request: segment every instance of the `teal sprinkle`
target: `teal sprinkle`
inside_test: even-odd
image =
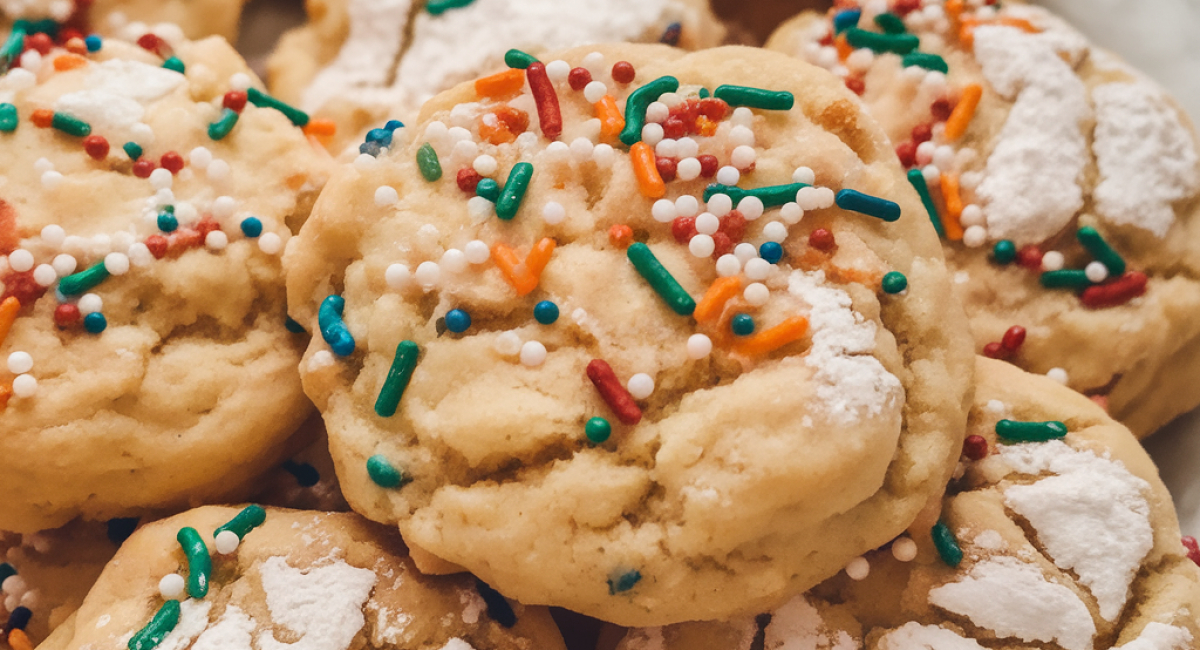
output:
[[[944,73],[948,73],[948,65],[944,58],[938,55],[934,54],[918,52],[913,52],[903,56],[902,62],[905,67],[920,67],[929,70]]]
[[[272,108],[282,113],[297,127],[303,127],[307,125],[310,118],[308,114],[304,112],[262,92],[252,87],[246,90],[248,101],[258,107]]]
[[[499,197],[501,188],[496,180],[488,178],[484,178],[477,183],[476,190],[476,195],[486,199],[494,203]]]
[[[441,14],[448,10],[453,9],[462,8],[470,5],[475,0],[430,0],[426,5],[426,10],[431,14],[436,16]]]
[[[395,488],[400,487],[411,480],[395,467],[382,455],[377,454],[369,458],[366,463],[368,474],[372,481],[377,485],[384,488]]]
[[[942,223],[938,216],[937,209],[923,174],[920,169],[913,169],[908,172],[907,176],[910,183],[917,192],[940,239],[945,237],[945,231]]]
[[[175,71],[181,74],[185,73],[185,64],[177,57],[173,56],[166,59],[162,65],[163,68]]]
[[[948,566],[957,567],[963,559],[963,553],[956,537],[952,530],[943,521],[939,521],[932,529],[931,533],[935,547],[941,558]]]
[[[1017,253],[1015,243],[1008,239],[997,242],[993,247],[992,256],[995,262],[1002,265],[1006,265],[1011,263],[1016,259]]]
[[[229,108],[224,108],[219,118],[215,121],[209,124],[207,131],[208,137],[216,142],[226,137],[232,130],[239,120],[239,113]]]
[[[131,141],[124,144],[122,148],[127,155],[131,160],[136,161],[144,154],[143,150],[141,146],[134,142]]]
[[[908,285],[908,281],[905,275],[899,272],[892,271],[886,274],[882,277],[881,287],[886,294],[897,294],[905,290]]]
[[[14,104],[8,103],[0,103],[0,132],[12,132],[17,128],[19,121],[18,112]]]
[[[910,53],[919,47],[919,38],[911,34],[881,34],[854,27],[845,31],[847,41],[853,48],[866,48],[878,53],[894,53],[902,55]]]
[[[769,186],[750,189],[744,189],[732,186],[717,184],[711,184],[704,189],[703,198],[706,203],[716,194],[724,194],[729,196],[735,207],[744,198],[752,196],[761,200],[765,208],[778,207],[796,200],[796,195],[799,190],[810,186],[803,183],[793,183],[781,185]]]
[[[623,571],[625,572],[614,573],[607,581],[610,595],[614,595],[631,590],[642,578],[640,572],[636,570]]]

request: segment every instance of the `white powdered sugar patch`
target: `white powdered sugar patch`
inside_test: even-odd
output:
[[[814,369],[818,398],[834,422],[848,424],[866,417],[889,415],[899,418],[899,405],[904,397],[900,381],[870,354],[875,350],[875,325],[852,310],[852,299],[845,291],[827,286],[822,270],[809,273],[797,271],[790,276],[788,291],[808,304],[811,309],[807,316],[810,323],[812,346],[805,358],[806,365]]]
[[[1100,457],[1090,451],[1075,450],[1060,440],[1000,447],[1000,453],[1013,468],[1029,475],[1050,471],[1056,474],[1028,485],[1015,485],[1004,490],[1006,504],[1033,526],[1042,545],[1058,567],[1072,570],[1096,598],[1101,616],[1107,621],[1115,621],[1124,607],[1130,585],[1154,541],[1153,530],[1149,521],[1150,507],[1145,497],[1150,485],[1127,471],[1122,463]]]
[[[55,101],[54,110],[66,113],[90,123],[94,130],[110,132],[129,130],[145,116],[145,104],[161,99],[181,85],[185,80],[184,76],[174,71],[136,61],[113,59],[89,67],[84,83],[85,89],[64,94]]]
[[[238,607],[230,604],[219,619],[205,630],[196,641],[190,650],[253,650],[252,641],[252,635],[256,628],[255,622]]]
[[[262,581],[267,603],[273,622],[301,636],[297,643],[287,644],[276,640],[271,632],[262,633],[258,639],[259,650],[341,650],[347,647],[366,622],[362,609],[377,579],[373,571],[353,567],[342,561],[305,571],[293,568],[281,557],[272,557],[260,564]]]
[[[1101,217],[1115,224],[1137,226],[1163,238],[1176,218],[1172,204],[1197,190],[1197,152],[1191,132],[1183,125],[1175,108],[1155,84],[1144,80],[1133,83],[1109,83],[1095,88],[1092,94],[1097,120],[1093,144],[1101,179],[1094,192],[1097,211]]]
[[[1193,635],[1185,629],[1156,622],[1150,622],[1142,631],[1136,639],[1120,646],[1116,646],[1113,650],[1188,650],[1192,648]]]
[[[404,44],[404,31],[412,6],[412,0],[351,0],[347,9],[349,17],[349,34],[334,60],[318,73],[303,94],[300,104],[303,109],[311,112],[317,110],[333,99],[343,97],[366,104],[386,104],[396,100],[396,92],[388,89],[396,59]]]
[[[212,605],[211,601],[188,599],[180,602],[180,618],[178,623],[158,646],[156,650],[182,650],[190,645],[192,641],[208,627],[209,621],[209,612]]]
[[[976,625],[991,630],[1001,637],[1015,637],[1027,642],[1056,642],[1067,650],[1091,650],[1096,628],[1087,606],[1068,587],[1047,580],[1037,566],[1009,557],[995,557],[975,564],[966,575],[956,582],[945,584],[930,591],[929,598],[931,603],[948,611],[967,617]]]
[[[879,639],[878,646],[879,650],[987,650],[973,639],[965,638],[950,630],[936,626],[924,625],[914,622],[909,622],[901,627],[888,632]]]
[[[1002,96],[1015,101],[988,160],[984,179],[976,191],[985,211],[988,233],[993,240],[1012,239],[1018,246],[1045,241],[1065,227],[1084,204],[1078,181],[1089,159],[1083,126],[1092,117],[1086,88],[1056,48],[1063,38],[1054,35],[1030,34],[1007,26],[980,26],[975,33],[975,55],[989,84]]]
[[[772,612],[771,622],[765,629],[764,650],[856,650],[859,646],[849,634],[842,630],[829,630],[819,612],[801,594]]]
[[[459,601],[463,605],[462,618],[463,623],[469,625],[475,625],[478,621],[483,613],[486,609],[486,603],[477,590],[472,590],[464,589],[459,592]]]
[[[462,639],[457,637],[449,639],[442,647],[441,650],[476,650],[469,643]]]

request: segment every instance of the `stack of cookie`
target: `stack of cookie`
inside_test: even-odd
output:
[[[1200,645],[1200,549],[1181,536],[1169,495],[1137,439],[1200,401],[1186,380],[1198,366],[1192,220],[1198,193],[1196,142],[1187,118],[1153,85],[1046,12],[1016,2],[852,1],[784,23],[763,48],[736,45],[774,8],[719,7],[724,23],[700,0],[612,2],[330,0],[310,3],[311,22],[282,39],[266,87],[222,39],[183,36],[232,29],[198,3],[178,2],[176,19],[109,6],[2,7],[17,19],[0,54],[0,281],[0,348],[8,367],[0,384],[0,602],[8,616],[3,638],[12,650],[361,648],[647,650],[667,648],[1185,650]]]

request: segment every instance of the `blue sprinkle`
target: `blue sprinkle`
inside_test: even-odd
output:
[[[299,334],[306,333],[304,327],[298,322],[288,316],[285,321],[285,327],[289,332]]]
[[[83,320],[84,326],[89,333],[98,334],[104,331],[107,327],[107,321],[105,316],[99,312],[94,312],[85,316]]]
[[[535,305],[534,312],[535,319],[541,324],[547,325],[555,323],[560,316],[560,311],[557,305],[551,301],[541,301]]]
[[[32,612],[29,608],[22,606],[18,606],[12,612],[9,617],[7,622],[4,627],[7,630],[17,629],[24,630],[28,624],[32,616]]]
[[[85,44],[88,51],[93,53],[99,51],[102,47],[102,40],[100,36],[96,34],[91,34],[84,39]]]
[[[169,211],[160,212],[157,218],[157,227],[163,232],[169,233],[175,231],[178,227],[178,219]]]
[[[747,336],[751,334],[755,331],[755,322],[751,315],[743,313],[738,313],[731,319],[731,328],[734,334],[738,336]]]
[[[373,157],[378,157],[382,150],[382,147],[376,142],[365,142],[359,146],[360,153],[369,155]]]
[[[899,205],[888,200],[866,194],[850,189],[843,189],[836,195],[836,203],[839,208],[856,212],[880,219],[886,222],[895,222],[901,217],[901,210]]]
[[[857,26],[860,20],[862,14],[861,10],[847,10],[836,13],[833,22],[835,33],[839,34],[846,30]]]
[[[610,595],[613,595],[630,590],[643,578],[638,570],[631,570],[619,574],[615,573],[611,575],[607,582],[609,589]]]
[[[244,236],[251,238],[255,238],[262,234],[263,226],[261,220],[255,217],[248,217],[241,222],[240,227]]]
[[[445,324],[447,329],[454,333],[461,333],[467,330],[471,325],[471,317],[466,311],[459,309],[454,309],[446,313],[445,318]]]
[[[318,323],[322,336],[334,353],[340,356],[347,356],[353,353],[355,348],[355,342],[342,319],[345,302],[342,297],[335,295],[330,295],[322,303],[318,312]]]
[[[370,129],[366,136],[366,141],[376,143],[383,147],[387,147],[391,145],[393,137],[393,131],[385,128]]]
[[[385,129],[389,131],[393,131],[400,128],[404,128],[405,126],[402,121],[396,120],[389,120],[385,125]]]
[[[682,24],[679,22],[673,22],[666,28],[660,38],[660,43],[661,43],[671,46],[677,46],[681,37],[682,29]]]
[[[760,257],[772,264],[778,263],[781,259],[783,255],[783,248],[781,244],[774,242],[765,242],[760,246],[759,251]]]

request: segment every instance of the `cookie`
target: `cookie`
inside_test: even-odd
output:
[[[1047,374],[1107,403],[1113,415],[1142,437],[1200,403],[1191,379],[1200,375],[1200,322],[1190,316],[1200,309],[1200,283],[1193,280],[1200,255],[1200,239],[1192,233],[1200,194],[1196,140],[1189,118],[1159,87],[1106,52],[1090,45],[1083,36],[1047,11],[1015,2],[995,6],[904,2],[891,14],[884,3],[873,2],[820,17],[811,14],[781,27],[767,47],[826,65],[847,79],[888,132],[913,182],[926,192],[929,216],[942,232],[948,263],[956,272],[955,288],[967,308],[979,353],[1008,360],[1031,372]]]
[[[785,648],[907,650],[917,648],[1098,650],[1103,648],[1189,650],[1200,640],[1200,569],[1184,547],[1170,498],[1152,463],[1130,432],[1085,398],[1045,378],[1033,376],[1002,362],[980,358],[976,374],[978,382],[961,466],[949,488],[936,529],[922,523],[888,545],[850,563],[843,573],[764,616],[725,623],[692,624],[631,630],[617,647],[623,650],[690,648],[748,648],[756,634],[763,634],[765,650]]]
[[[585,59],[633,83],[598,76],[582,92],[550,79],[540,62],[459,86],[427,104],[417,125],[394,131],[390,151],[361,156],[333,179],[286,256],[290,313],[319,331],[300,366],[305,388],[323,414],[343,491],[356,512],[398,526],[410,544],[470,570],[510,597],[629,624],[723,617],[777,603],[836,572],[851,558],[892,538],[944,487],[960,445],[972,365],[970,342],[934,237],[882,134],[835,78],[787,57],[750,48],[720,48],[689,54],[660,45],[585,47],[547,58],[577,68]]]
[[[58,526],[76,517],[99,520],[249,494],[258,475],[286,459],[288,438],[311,411],[295,370],[307,338],[288,329],[280,255],[293,227],[301,224],[333,163],[293,122],[306,117],[260,92],[239,56],[222,39],[178,43],[168,60],[137,46],[106,38],[95,52],[75,53],[56,47],[44,55],[29,49],[0,80],[0,139],[8,153],[0,163],[0,357],[0,431],[0,530],[31,532]]]
[[[521,2],[502,0],[311,0],[308,4],[309,23],[284,35],[268,65],[272,93],[315,114],[335,119],[343,136],[337,143],[344,145],[370,127],[381,127],[389,120],[411,121],[428,99],[452,86],[484,74],[504,69],[505,52],[514,47],[535,54],[591,43],[628,41],[665,42],[692,49],[719,45],[724,29],[709,10],[707,0],[617,0],[601,3],[578,0],[532,0]],[[599,66],[588,69],[593,76],[608,72]]]
[[[144,526],[124,544],[69,625],[63,626],[40,647],[52,650],[139,648],[278,648],[294,646],[320,648],[491,648],[507,650],[564,650],[563,640],[546,609],[510,602],[470,576],[427,577],[415,570],[397,533],[350,514],[264,509],[253,506],[244,510],[228,507],[204,507]],[[232,550],[214,541],[215,531],[228,524]]]
[[[73,35],[81,38],[92,33],[121,36],[133,41],[151,31],[165,38],[178,35],[173,41],[184,38],[197,39],[212,35],[220,35],[231,41],[236,40],[239,20],[245,0],[91,0],[86,2],[77,0],[0,0],[0,22],[7,28],[9,22],[22,20],[49,35],[64,42]]]

